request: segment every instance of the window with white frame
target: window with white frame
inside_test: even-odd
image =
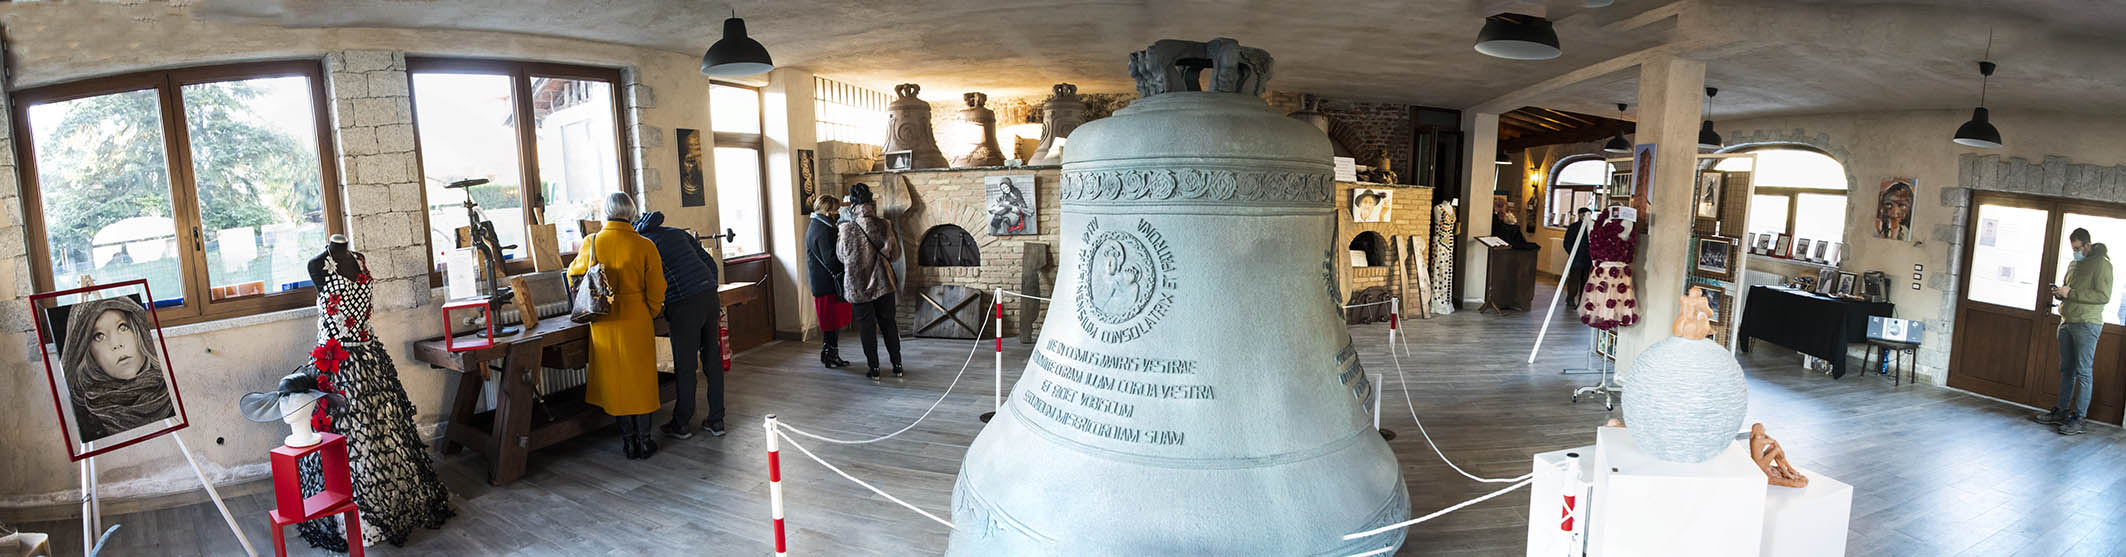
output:
[[[883,145],[887,117],[886,111],[890,100],[888,94],[815,76],[814,91],[814,114],[816,122],[816,140],[821,141],[834,141],[875,145]]]
[[[1598,188],[1606,184],[1615,166],[1598,157],[1590,156],[1569,161],[1553,173],[1544,225],[1556,228],[1562,228],[1569,225],[1578,209],[1592,206]]]
[[[1839,162],[1824,153],[1807,148],[1774,146],[1747,150],[1755,156],[1754,169],[1750,157],[1722,159],[1714,168],[1721,171],[1751,171],[1755,188],[1750,207],[1746,232],[1762,234],[1784,234],[1791,239],[1843,242],[1849,189],[1845,170]]]

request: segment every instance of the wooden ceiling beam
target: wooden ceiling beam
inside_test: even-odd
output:
[[[1628,122],[1617,121],[1611,123],[1571,130],[1544,134],[1531,134],[1510,139],[1501,139],[1500,144],[1502,148],[1510,152],[1540,146],[1592,142],[1606,139],[1619,132],[1628,134],[1635,132],[1635,124]]]

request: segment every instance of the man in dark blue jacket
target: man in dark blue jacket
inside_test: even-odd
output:
[[[701,247],[695,235],[686,230],[663,226],[664,217],[659,211],[640,215],[634,224],[636,231],[655,245],[661,258],[667,287],[664,314],[668,321],[679,396],[670,421],[659,429],[668,436],[684,440],[693,436],[692,420],[694,409],[696,367],[707,379],[707,414],[702,427],[714,436],[723,436],[725,412],[719,334],[720,299],[718,291],[719,279],[717,261]]]

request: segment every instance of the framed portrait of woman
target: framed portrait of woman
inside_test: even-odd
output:
[[[38,333],[39,346],[70,459],[78,461],[185,428],[188,423],[146,280],[136,280],[33,295],[29,298]]]

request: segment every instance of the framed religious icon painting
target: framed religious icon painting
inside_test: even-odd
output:
[[[1734,281],[1737,256],[1735,239],[1716,236],[1705,236],[1696,238],[1697,256],[1694,266],[1694,273],[1698,276],[1723,281]]]
[[[29,298],[38,335],[38,343],[68,456],[77,461],[182,429],[188,424],[146,279],[134,280],[34,295]]]

